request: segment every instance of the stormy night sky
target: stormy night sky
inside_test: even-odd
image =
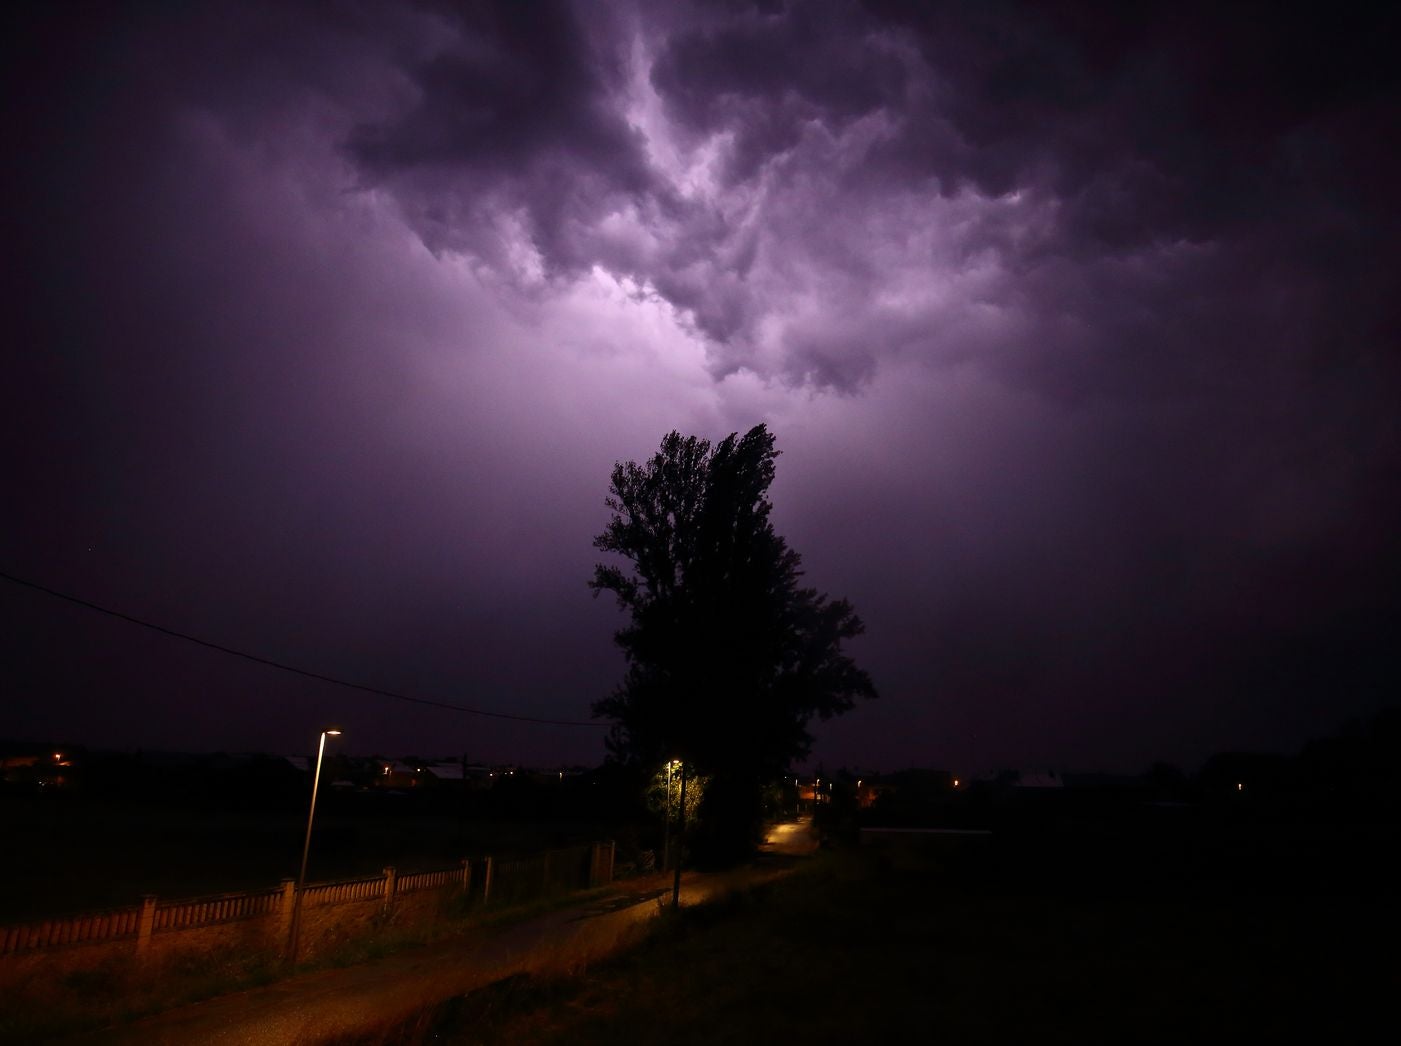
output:
[[[500,3],[15,5],[4,16],[4,379],[0,383],[0,570],[184,631],[373,686],[529,716],[578,719],[621,678],[615,604],[588,591],[611,464],[648,455],[669,429],[715,438],[766,421],[779,439],[774,519],[818,588],[853,601],[868,630],[851,648],[882,696],[819,731],[814,756],[828,765],[1141,769],[1157,757],[1189,765],[1220,748],[1289,749],[1397,699],[1401,576],[1401,220],[1395,15],[1363,15],[1361,6],[834,3]],[[445,753],[546,764],[600,760],[603,730],[503,722],[378,699],[233,660],[0,581],[0,736],[143,748],[305,751],[324,722],[342,723],[346,751]]]

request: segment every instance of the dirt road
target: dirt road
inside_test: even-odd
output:
[[[522,972],[571,972],[634,941],[670,898],[670,877],[659,875],[619,884],[609,894],[514,925],[482,929],[452,940],[400,953],[361,966],[304,973],[269,985],[191,1005],[72,1041],[89,1043],[178,1044],[200,1043],[221,1046],[304,1046],[404,1020],[424,1008]],[[816,844],[806,821],[774,826],[762,858],[752,866],[721,874],[685,873],[680,894],[683,906],[697,904],[734,889],[787,875],[796,859],[815,850]]]

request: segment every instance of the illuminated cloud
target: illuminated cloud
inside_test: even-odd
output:
[[[394,687],[461,694],[552,715],[576,715],[615,680],[608,610],[585,590],[611,462],[648,453],[669,428],[716,437],[766,419],[780,438],[776,516],[820,587],[851,597],[871,626],[859,649],[884,693],[832,735],[832,762],[1128,761],[1234,743],[1291,743],[1393,693],[1398,671],[1383,639],[1398,613],[1398,261],[1395,14],[1220,11],[1209,6],[866,3],[225,4],[26,12],[9,35],[5,76],[11,345],[0,456],[10,505],[0,558],[95,598]],[[161,652],[103,632],[115,685],[189,747],[203,746],[217,708],[250,747],[278,747],[302,718],[344,718],[331,696],[250,677],[212,684],[194,660],[147,688]],[[120,734],[126,716],[85,696],[104,662],[64,656],[77,622],[54,623],[10,593],[11,664],[32,700],[16,729],[43,734],[75,721]],[[487,728],[472,738],[508,758],[598,753],[592,742],[544,740]],[[424,723],[368,708],[346,730],[417,747]]]

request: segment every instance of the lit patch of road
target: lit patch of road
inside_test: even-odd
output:
[[[803,856],[815,852],[818,847],[818,842],[809,818],[795,821],[772,825],[766,834],[763,850],[766,853],[787,856]]]

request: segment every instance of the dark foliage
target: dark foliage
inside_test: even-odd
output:
[[[801,559],[773,529],[767,492],[776,472],[774,438],[762,424],[741,437],[734,433],[712,448],[709,441],[672,432],[649,461],[620,463],[613,469],[608,504],[615,515],[594,546],[626,560],[629,566],[597,565],[591,588],[613,592],[631,620],[615,637],[627,658],[627,675],[613,695],[595,704],[595,714],[615,720],[609,747],[620,758],[652,765],[679,756],[713,779],[702,809],[702,837],[710,851],[728,856],[747,848],[760,818],[760,785],[809,750],[811,717],[827,718],[849,710],[856,699],[876,696],[870,679],[841,648],[864,629],[849,603],[801,586]]]

